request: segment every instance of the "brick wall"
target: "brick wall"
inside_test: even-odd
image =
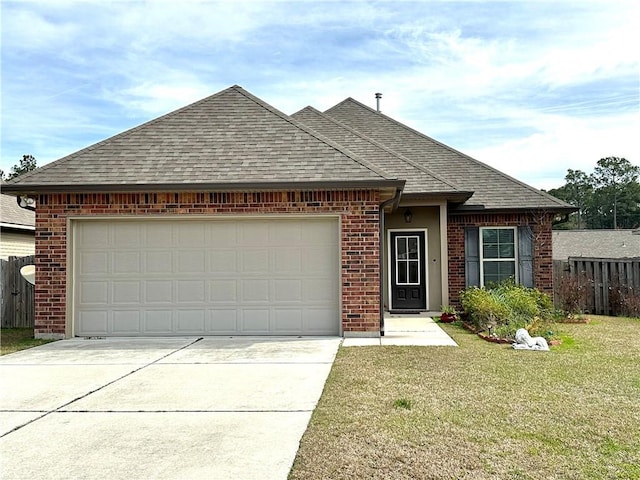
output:
[[[534,279],[535,287],[553,296],[552,232],[552,223],[553,215],[544,213],[539,214],[531,213],[504,213],[502,214],[484,214],[450,215],[448,219],[449,292],[450,302],[454,305],[459,305],[457,300],[460,292],[465,288],[465,263],[464,240],[464,228],[468,226],[519,226],[528,225],[532,227],[534,239]]]
[[[313,213],[340,214],[342,229],[341,235],[342,327],[344,332],[379,332],[379,293],[380,278],[378,249],[379,241],[378,218],[379,192],[367,191],[290,192],[160,193],[66,194],[43,194],[39,196],[36,217],[36,277],[35,300],[36,307],[35,332],[37,337],[60,338],[70,333],[66,320],[67,217],[127,215],[154,216],[183,214],[188,215],[215,215]]]

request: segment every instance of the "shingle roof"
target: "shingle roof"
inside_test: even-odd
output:
[[[463,192],[455,185],[422,165],[396,153],[385,146],[309,106],[290,116],[323,135],[342,145],[348,146],[349,150],[360,157],[365,158],[376,166],[388,172],[395,177],[406,179],[407,181],[402,195],[427,193],[438,194],[446,197],[447,194],[461,201],[471,196],[472,192]]]
[[[352,99],[349,98],[324,112],[329,116],[375,140],[401,155],[421,164],[431,171],[436,171],[442,177],[462,190],[475,191],[474,195],[460,209],[549,209],[554,211],[575,210],[569,205],[547,194],[521,182],[489,166],[455,150],[411,128]]]
[[[18,205],[15,196],[0,194],[0,224],[4,227],[26,230],[34,230],[35,226],[35,212],[21,208]],[[4,183],[1,187],[4,188]]]
[[[553,232],[553,260],[566,260],[570,257],[609,258],[626,258],[640,257],[640,231],[626,230],[559,230]]]
[[[91,146],[22,176],[7,186],[9,191],[30,186],[57,187],[144,185],[211,185],[258,184],[288,182],[376,182],[393,179],[389,174],[347,151],[342,147],[316,133],[236,85],[209,97]]]

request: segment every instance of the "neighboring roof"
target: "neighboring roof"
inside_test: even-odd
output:
[[[20,230],[35,230],[35,212],[21,208],[20,209],[15,196],[0,194],[0,226],[3,228],[8,228]],[[0,188],[4,189],[4,183]]]
[[[553,260],[566,260],[570,257],[609,258],[617,258],[640,257],[640,230],[558,230],[553,232]]]
[[[324,112],[329,116],[384,145],[395,152],[420,164],[430,171],[435,171],[449,183],[464,191],[474,191],[473,197],[458,209],[548,209],[552,211],[574,211],[574,207],[515,179],[495,169],[437,141],[351,98],[349,98]]]
[[[308,183],[318,185],[356,184],[403,187],[404,181],[398,181],[386,172],[349,152],[339,145],[321,136],[236,85],[218,93],[77,152],[20,177],[5,186],[6,191],[62,191],[84,189],[118,190],[144,187],[198,188],[237,188],[242,189]]]
[[[407,182],[403,191],[403,197],[412,194],[422,194],[429,193],[451,198],[460,202],[468,199],[474,192],[465,192],[452,183],[418,163],[413,161],[394,152],[383,145],[347,126],[342,124],[312,107],[309,106],[290,116],[323,135],[342,145],[348,146],[349,150],[360,157],[365,158],[377,167],[383,169],[398,178],[405,178]]]

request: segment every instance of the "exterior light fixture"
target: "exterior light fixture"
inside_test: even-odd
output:
[[[17,202],[20,207],[31,211],[35,211],[36,209],[36,199],[32,197],[26,196],[17,196]]]
[[[412,213],[410,209],[406,209],[404,213],[405,224],[406,223],[411,223],[412,221]]]

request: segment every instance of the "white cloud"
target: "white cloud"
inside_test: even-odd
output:
[[[542,2],[267,2],[247,0],[236,2],[152,0],[144,1],[28,1],[2,3],[3,83],[2,168],[7,169],[25,152],[50,160],[238,83],[287,114],[310,104],[323,110],[350,96],[374,108],[374,92],[383,92],[382,112],[536,186],[549,187],[562,181],[567,167],[589,170],[601,156],[618,155],[638,162],[640,155],[632,140],[640,125],[637,113],[638,89],[629,79],[638,77],[640,69],[635,39],[640,3],[634,1]]]

